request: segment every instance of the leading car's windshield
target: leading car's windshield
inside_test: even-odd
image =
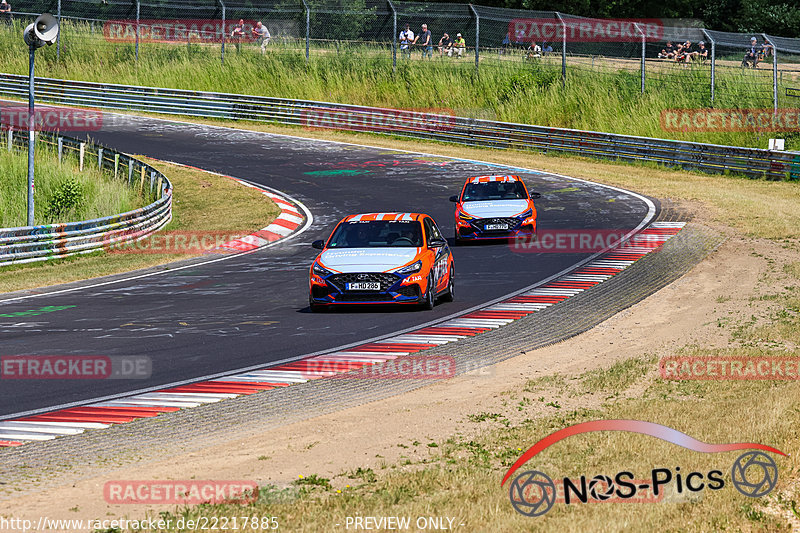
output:
[[[421,225],[416,221],[390,221],[380,220],[378,221],[351,221],[340,224],[330,239],[328,248],[356,248],[379,247],[423,247]]]
[[[527,196],[522,182],[518,181],[509,182],[496,181],[492,182],[476,183],[471,183],[466,186],[462,201],[504,200],[515,199],[525,199]]]

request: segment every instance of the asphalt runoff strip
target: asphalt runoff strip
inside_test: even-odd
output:
[[[51,480],[68,483],[96,476],[107,470],[134,463],[149,462],[223,442],[233,433],[242,438],[292,423],[397,395],[426,386],[434,380],[364,379],[319,379],[304,383],[110,427],[106,429],[0,450],[0,500],[36,491]],[[596,286],[564,301],[493,331],[424,351],[426,357],[449,356],[455,358],[457,374],[494,364],[531,350],[557,343],[584,332],[673,282],[698,264],[724,241],[723,235],[709,228],[690,221],[681,232],[664,244],[657,252],[649,254],[618,274]],[[658,221],[687,221],[687,214],[664,202]]]

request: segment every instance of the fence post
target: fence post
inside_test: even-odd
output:
[[[710,104],[713,109],[714,104],[715,94],[715,66],[716,61],[715,50],[715,42],[712,36],[704,29],[701,29],[705,37],[711,44],[711,63],[710,72],[711,76],[710,87]]]
[[[226,33],[226,7],[223,0],[217,0],[221,6],[222,24],[222,28],[221,35],[222,33],[221,44],[221,64],[225,65],[224,64],[225,55]]]
[[[99,148],[98,149],[98,170],[102,171],[103,165],[103,148],[101,147]]]
[[[562,88],[565,88],[566,76],[566,34],[567,36],[566,24],[564,20],[559,12],[554,12],[561,23],[562,27]]]
[[[7,148],[9,152],[11,152],[13,148],[13,130],[12,126],[8,126],[8,133]]]
[[[86,144],[85,142],[81,142],[79,146],[79,171],[83,171],[84,165],[85,152]]]
[[[397,27],[397,13],[395,8],[391,0],[387,0],[388,5],[392,12],[393,23],[392,46],[392,66],[393,76],[396,72],[396,62],[397,40],[398,36]]]
[[[136,25],[135,48],[135,60],[138,61],[139,55],[140,31],[140,0],[136,0]]]
[[[63,28],[61,18],[61,0],[58,0],[57,7],[57,19],[59,26]],[[57,59],[60,59],[60,49],[61,31],[59,31],[57,35]]]
[[[58,159],[59,163],[61,163],[63,158],[63,139],[62,137],[58,137],[57,141],[58,145]]]
[[[305,51],[306,63],[310,62],[309,61],[310,53],[310,8],[305,0],[301,0],[303,4],[305,10],[306,20],[305,43]]]
[[[778,78],[777,69],[778,65],[777,54],[777,47],[772,41],[766,34],[762,34],[763,38],[770,44],[772,48],[773,58],[773,102],[774,112],[778,113],[777,112],[778,106]]]
[[[645,90],[645,82],[646,60],[646,35],[638,23],[633,24],[636,29],[641,35],[641,94],[644,94]]]
[[[477,76],[479,73],[479,38],[480,22],[480,18],[478,13],[474,6],[470,2],[469,7],[473,14],[475,18],[476,25],[475,36],[475,70]]]

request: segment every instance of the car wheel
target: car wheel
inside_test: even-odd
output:
[[[427,291],[424,300],[421,307],[425,310],[432,310],[434,309],[436,297],[435,292],[435,288],[429,280]]]
[[[457,246],[461,245],[463,241],[461,239],[459,236],[458,230],[456,229],[454,233],[454,245]]]
[[[450,274],[448,284],[447,291],[442,297],[442,301],[447,302],[452,302],[454,299],[454,267],[451,266]]]

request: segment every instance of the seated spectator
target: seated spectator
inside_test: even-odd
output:
[[[453,47],[456,53],[458,58],[462,57],[464,53],[466,48],[466,44],[464,39],[461,33],[457,33],[457,35]]]
[[[774,51],[772,45],[768,42],[766,38],[765,37],[761,50],[761,58],[762,60],[774,55]]]
[[[673,59],[677,62],[682,62],[686,60],[685,47],[685,43],[679,43],[676,47]]]
[[[668,41],[665,47],[659,53],[657,57],[661,59],[674,59],[675,55],[675,48],[671,41]]]
[[[683,44],[682,53],[682,57],[679,61],[687,63],[692,59],[695,51],[692,48],[692,43],[688,40]]]
[[[542,50],[542,54],[544,55],[549,54],[553,52],[553,49],[551,45],[543,42]]]
[[[0,3],[0,18],[8,23],[12,21],[11,9],[11,5],[6,0],[2,0]]]
[[[542,50],[540,46],[534,41],[533,41],[527,50],[526,54],[526,58],[529,59],[542,58],[542,53],[541,55]]]
[[[742,67],[748,67],[751,63],[753,68],[757,68],[757,65],[760,60],[759,53],[760,51],[757,45],[757,39],[753,36],[750,41],[750,47],[746,51],[745,57],[742,62]]]
[[[445,53],[449,56],[452,56],[452,48],[453,42],[448,33],[444,33],[438,43],[438,50],[440,54],[440,57],[443,57]]]
[[[705,47],[705,43],[702,41],[698,43],[698,49],[695,51],[690,53],[692,60],[698,60],[703,61],[708,59],[709,50]]]

